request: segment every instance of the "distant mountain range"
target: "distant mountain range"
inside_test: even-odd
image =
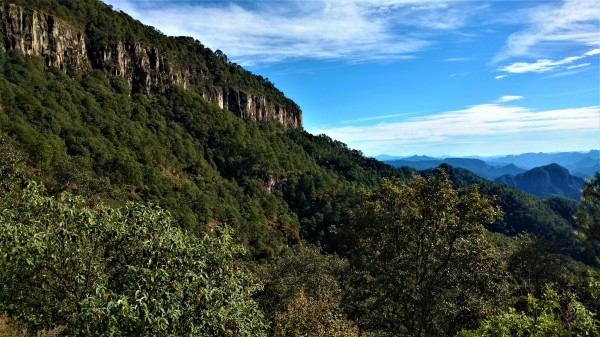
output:
[[[417,156],[396,160],[384,161],[388,164],[397,167],[410,167],[419,170],[424,170],[434,168],[444,163],[448,164],[455,167],[466,169],[485,179],[492,180],[504,175],[514,175],[525,172],[525,169],[520,168],[512,164],[492,164],[479,159],[465,158],[453,158],[437,159],[429,157],[415,157]]]
[[[581,196],[581,190],[584,185],[584,179],[570,174],[569,170],[557,164],[552,164],[544,166],[537,167],[520,174],[514,175],[504,175],[494,180],[494,182],[514,187],[534,195],[543,196],[555,195],[564,196],[578,200]]]
[[[406,166],[419,170],[434,168],[444,163],[457,167],[466,169],[486,179],[493,180],[504,175],[517,175],[534,168],[549,165],[553,163],[557,164],[565,168],[573,175],[582,178],[589,178],[593,177],[596,171],[600,170],[600,151],[596,150],[592,150],[588,152],[531,153],[494,157],[446,158],[438,158],[426,156],[418,156],[404,157],[384,155],[377,156],[376,159],[396,167]]]
[[[600,170],[600,151],[596,150],[592,150],[588,152],[570,152],[548,153],[529,153],[493,158],[494,157],[483,159],[490,162],[507,164],[511,163],[519,167],[526,169],[530,169],[555,163],[568,169],[573,175],[585,178],[593,177],[596,171]]]

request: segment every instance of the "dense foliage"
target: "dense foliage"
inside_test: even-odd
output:
[[[476,186],[463,190],[454,190],[448,177],[442,170],[440,178],[432,177],[428,179],[417,176],[407,184],[392,180],[367,193],[364,203],[352,214],[347,231],[350,238],[352,258],[358,269],[359,287],[354,290],[352,302],[356,304],[356,313],[359,321],[382,336],[397,336],[402,335],[425,336],[442,335],[470,324],[494,309],[499,300],[504,300],[502,287],[504,274],[498,254],[485,235],[484,225],[492,223],[501,216],[501,211],[493,206],[491,201],[478,193]]]
[[[0,285],[0,309],[25,324],[33,331],[64,325],[66,335],[104,335],[119,336],[128,335],[195,336],[202,335],[235,336],[259,336],[264,334],[265,325],[257,305],[251,297],[259,288],[239,260],[242,249],[234,244],[227,229],[218,229],[216,234],[197,238],[186,233],[174,225],[168,213],[159,209],[132,204],[119,209],[106,208],[100,205],[86,205],[83,199],[65,193],[58,198],[45,196],[42,187],[31,182],[16,202],[0,214]]]
[[[566,308],[561,308],[558,295],[555,290],[547,286],[541,299],[537,299],[530,294],[527,298],[527,306],[525,312],[519,312],[513,308],[483,321],[478,329],[470,331],[464,329],[457,337],[533,336],[555,337],[582,336],[594,336],[600,333],[600,322],[595,318],[595,314],[589,311],[574,299]]]
[[[454,187],[459,188],[477,184],[481,193],[490,197],[494,196],[498,205],[504,212],[504,217],[486,227],[490,230],[512,236],[522,233],[530,233],[555,243],[553,247],[549,246],[554,252],[565,254],[588,263],[594,263],[594,256],[600,254],[600,250],[590,249],[592,237],[582,232],[581,227],[574,220],[575,213],[578,211],[579,205],[570,200],[555,197],[545,200],[541,200],[529,194],[508,186],[496,184],[481,178],[466,170],[443,165],[441,165],[450,176]],[[427,170],[422,173],[427,176],[436,174],[436,170]]]
[[[0,97],[4,109],[0,113],[0,129],[14,136],[34,164],[42,173],[42,177],[51,191],[68,190],[77,194],[120,202],[125,200],[152,201],[171,211],[179,224],[193,231],[204,231],[203,224],[218,222],[235,226],[240,240],[250,245],[254,255],[267,257],[282,249],[283,243],[297,241],[299,232],[306,238],[314,240],[328,239],[330,225],[340,224],[347,216],[347,209],[356,202],[354,190],[361,185],[372,186],[387,175],[403,176],[404,172],[365,158],[328,138],[311,136],[300,130],[286,130],[276,124],[259,124],[241,120],[230,113],[207,103],[198,95],[191,91],[184,92],[174,88],[163,95],[151,97],[140,95],[129,96],[129,92],[121,90],[122,79],[109,77],[98,71],[73,79],[57,70],[47,69],[36,59],[27,60],[17,55],[2,53],[0,57]],[[326,167],[319,158],[329,158],[330,164]]]

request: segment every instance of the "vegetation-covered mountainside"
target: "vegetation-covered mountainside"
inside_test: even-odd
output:
[[[145,26],[124,13],[115,13],[110,6],[94,0],[46,0],[42,1],[4,0],[0,2],[0,50],[15,51],[27,56],[39,56],[46,65],[55,67],[70,75],[80,72],[89,72],[96,69],[124,79],[133,94],[138,93],[151,94],[162,93],[174,86],[195,92],[207,100],[246,119],[255,120],[276,120],[289,127],[302,128],[302,116],[299,107],[276,88],[268,79],[253,75],[239,66],[227,60],[227,56],[219,50],[213,52],[194,39],[182,37],[167,37],[152,27]]]
[[[554,195],[559,196],[563,196],[577,200],[581,199],[581,190],[584,184],[584,179],[570,174],[569,170],[557,164],[551,164],[545,166],[537,167],[520,174],[514,175],[507,175],[497,178],[495,182],[515,187],[532,194],[540,196],[549,196]]]
[[[543,202],[513,188],[488,182],[467,171],[447,166],[418,175],[413,170],[386,165],[323,135],[314,136],[279,118],[249,118],[210,95],[213,89],[261,96],[269,106],[300,111],[271,84],[226,61],[221,52],[214,53],[188,38],[169,38],[96,1],[42,0],[2,3],[0,29],[5,47],[0,52],[0,334],[24,334],[145,336],[447,336],[489,328],[485,323],[506,320],[493,326],[519,336],[524,328],[596,335],[600,328],[592,312],[600,310],[600,284],[595,268],[598,264],[597,188],[590,182],[583,209],[577,202],[555,198]],[[543,321],[529,308],[537,299],[552,307]],[[161,66],[146,68],[142,48],[147,55],[162,55]],[[179,71],[189,71],[187,82],[177,82]],[[110,55],[103,62],[95,57]]]

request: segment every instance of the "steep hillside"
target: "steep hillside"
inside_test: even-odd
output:
[[[410,175],[406,172],[383,164],[328,138],[313,136],[299,129],[287,128],[278,123],[258,123],[241,119],[216,105],[207,103],[198,92],[175,86],[155,95],[133,94],[125,79],[108,75],[103,71],[77,72],[73,78],[57,68],[47,67],[42,59],[9,52],[0,54],[0,130],[16,140],[36,174],[55,193],[65,190],[119,204],[127,200],[154,202],[173,212],[175,219],[184,227],[201,233],[208,225],[228,224],[238,229],[237,238],[248,245],[258,257],[270,256],[283,247],[286,242],[297,242],[301,238],[328,243],[329,228],[344,221],[351,206],[356,203],[356,191],[362,186],[374,186],[385,177]]]
[[[77,72],[89,73],[94,70],[100,70],[109,75],[125,79],[132,93],[155,94],[166,92],[172,86],[197,93],[205,99],[233,112],[244,119],[259,121],[276,120],[287,127],[302,128],[302,114],[298,106],[276,89],[268,79],[253,75],[239,66],[228,61],[226,56],[220,51],[213,52],[194,39],[182,37],[167,37],[152,27],[145,26],[124,13],[114,13],[111,7],[94,0],[55,0],[45,1],[1,0],[0,5],[0,51],[14,51],[22,55],[40,57],[47,66],[55,67],[72,76]]]
[[[515,187],[532,194],[540,196],[556,195],[560,196],[564,196],[578,200],[581,198],[581,190],[584,184],[584,179],[571,175],[567,169],[557,164],[551,164],[544,166],[535,168],[518,175],[507,175],[497,178],[495,182]]]
[[[551,209],[548,205],[531,195],[512,187],[501,185],[481,178],[469,171],[444,164],[440,166],[448,172],[456,187],[464,187],[477,184],[481,192],[491,197],[495,196],[498,204],[505,213],[505,217],[488,228],[493,231],[512,236],[524,232],[546,237],[551,241],[557,241],[568,242],[571,247],[577,246],[570,222],[570,218],[574,214],[568,214],[564,217]],[[435,170],[427,170],[422,173],[427,176],[435,174]]]
[[[153,202],[171,211],[182,227],[199,232],[221,224],[230,225],[238,230],[237,238],[251,248],[256,257],[267,257],[277,253],[287,244],[306,239],[335,250],[334,227],[347,221],[349,211],[360,201],[357,193],[361,188],[377,186],[385,177],[409,178],[412,170],[394,168],[363,155],[328,137],[311,135],[288,123],[274,123],[279,119],[238,118],[218,102],[207,100],[207,88],[216,89],[226,84],[264,95],[273,101],[288,102],[284,95],[264,81],[223,60],[224,56],[211,52],[196,41],[180,38],[169,38],[98,2],[62,0],[2,6],[2,28],[5,51],[0,54],[0,130],[17,141],[35,175],[46,183],[52,193],[66,191],[119,204],[129,200]],[[524,231],[544,233],[550,225],[536,217],[519,219],[517,210],[524,206],[522,214],[531,214],[527,200],[518,198],[505,206],[510,212],[505,224],[498,224],[496,230],[512,235]],[[189,73],[189,84],[167,81],[162,78],[182,78],[175,73],[183,68],[197,70]],[[134,54],[114,54],[109,47],[132,43]],[[146,65],[146,56],[135,54],[143,49],[143,53],[154,50],[156,59]],[[109,39],[107,22],[113,25],[115,39]],[[156,61],[159,69],[145,67]],[[478,160],[474,167],[483,166]]]

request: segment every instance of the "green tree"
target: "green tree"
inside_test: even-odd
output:
[[[568,306],[561,308],[557,292],[552,287],[547,286],[541,299],[537,299],[531,294],[527,296],[527,306],[525,312],[519,312],[512,307],[508,310],[482,322],[479,328],[475,330],[463,330],[456,336],[461,337],[496,337],[513,336],[548,337],[589,336],[598,336],[600,329],[599,321],[595,318],[595,314],[586,309],[583,305],[575,300],[571,301]]]
[[[307,296],[302,289],[294,296],[293,300],[284,311],[276,314],[274,325],[273,337],[360,337],[359,329],[354,323],[345,318],[341,312],[337,303],[333,302],[329,298],[317,299]]]
[[[586,180],[585,186],[582,192],[582,208],[576,215],[576,219],[581,228],[585,231],[588,237],[587,248],[588,254],[594,256],[597,264],[600,264],[600,259],[597,255],[598,251],[600,251],[600,171],[597,171],[594,179]]]
[[[512,279],[512,292],[513,296],[523,297],[529,294],[538,297],[542,296],[545,289],[546,284],[551,283],[557,285],[559,290],[567,288],[572,275],[569,269],[569,259],[564,255],[548,253],[552,248],[550,243],[540,238],[535,237],[529,234],[523,234],[518,236],[513,240],[512,245],[505,250],[508,271]]]
[[[349,239],[353,261],[358,269],[349,301],[360,325],[383,336],[411,335],[416,336],[446,335],[472,324],[493,311],[498,299],[504,294],[504,268],[496,252],[486,237],[483,225],[493,222],[503,214],[491,201],[478,193],[477,186],[459,190],[453,189],[446,173],[440,170],[439,177],[424,178],[416,176],[408,183],[392,180],[386,181],[379,187],[365,193],[365,201],[351,216],[351,220],[345,234]]]
[[[41,185],[30,183],[14,206],[0,212],[0,311],[27,325],[31,332],[64,326],[66,335],[146,336],[150,335],[173,336],[264,336],[265,327],[259,307],[251,296],[260,288],[238,259],[244,251],[234,244],[230,232],[224,228],[199,239],[174,226],[169,214],[161,209],[134,204],[118,209],[112,209],[96,205],[90,206],[81,198],[65,193],[58,198],[45,196]]]
[[[279,257],[261,265],[261,279],[264,283],[264,290],[258,298],[264,313],[273,323],[273,333],[277,336],[355,336],[359,330],[347,318],[340,307],[343,292],[341,279],[347,275],[349,265],[348,261],[337,256],[322,254],[319,248],[308,244],[303,244],[292,247]]]

